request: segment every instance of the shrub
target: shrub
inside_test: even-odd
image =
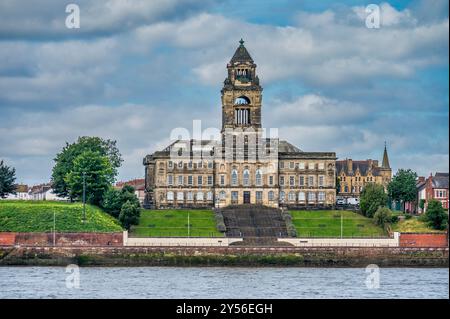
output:
[[[392,213],[390,209],[386,207],[381,207],[379,208],[378,208],[373,217],[375,224],[381,227],[386,228],[386,227],[392,220]]]
[[[367,217],[372,218],[377,210],[381,206],[385,206],[387,201],[387,196],[384,191],[384,189],[382,185],[372,183],[368,183],[363,189],[360,196],[360,208],[362,213]]]
[[[293,223],[292,222],[292,218],[291,214],[287,211],[283,211],[281,214],[283,219],[285,222],[288,234],[291,237],[296,237],[298,236],[297,231]]]
[[[215,218],[216,226],[218,231],[223,233],[226,232],[226,228],[223,215],[220,211],[215,211]]]
[[[124,228],[129,229],[131,225],[136,225],[139,223],[140,211],[140,207],[131,201],[126,201],[128,202],[124,203],[121,209],[119,216],[119,220]]]
[[[410,214],[405,214],[404,217],[405,215],[405,220],[411,219],[412,217],[412,215]]]
[[[391,218],[391,222],[392,224],[397,223],[399,219],[397,215],[393,215]]]
[[[428,204],[427,210],[425,215],[426,220],[430,226],[434,229],[439,230],[444,230],[447,228],[448,224],[448,214],[442,206],[441,202],[436,200],[430,200]]]

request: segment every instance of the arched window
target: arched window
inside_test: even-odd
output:
[[[245,186],[249,186],[250,184],[250,174],[248,169],[245,169],[243,173],[243,185]]]
[[[232,186],[237,186],[238,184],[238,174],[236,169],[233,169],[231,173],[231,182]]]
[[[245,105],[250,104],[250,99],[248,97],[244,96],[239,96],[241,97],[236,98],[234,102],[235,105]]]
[[[173,201],[174,199],[174,193],[172,191],[168,191],[170,192],[167,192],[167,200],[169,201]]]
[[[255,177],[256,181],[256,185],[258,186],[262,186],[262,173],[260,169],[257,169],[256,172]]]

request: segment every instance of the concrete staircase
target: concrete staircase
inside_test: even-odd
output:
[[[219,209],[223,214],[226,227],[226,237],[242,237],[244,238],[243,242],[235,243],[239,245],[250,246],[278,246],[283,244],[277,242],[277,238],[282,237],[288,237],[285,221],[282,219],[281,212],[279,209],[258,205],[241,205],[237,206],[229,206],[225,208]]]

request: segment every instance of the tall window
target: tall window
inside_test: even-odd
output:
[[[208,185],[212,185],[213,183],[213,176],[209,175],[207,178]]]
[[[284,176],[281,176],[279,177],[280,181],[279,180],[280,185],[284,185]]]
[[[237,170],[233,169],[231,173],[231,182],[232,186],[237,186],[238,184],[238,175]]]
[[[269,176],[269,185],[273,185],[273,176]]]
[[[325,201],[325,192],[319,192],[318,195],[318,200],[321,201]]]
[[[245,186],[249,186],[250,184],[250,174],[248,169],[245,169],[243,173],[243,185]]]
[[[209,201],[213,200],[213,194],[210,190],[208,193],[207,191],[207,200]]]
[[[269,201],[273,201],[274,199],[274,192],[273,191],[269,191],[268,194],[268,199]]]
[[[282,191],[279,193],[280,198],[280,202],[281,200],[283,202],[285,199],[285,193],[286,192]]]
[[[304,176],[300,176],[299,179],[299,184],[300,186],[304,186],[305,184],[305,177]]]
[[[203,201],[204,199],[203,192],[197,192],[197,201]]]
[[[308,179],[308,186],[314,186],[314,176],[309,176]]]
[[[292,192],[289,192],[288,196],[288,200],[291,201],[295,201],[295,193],[291,191]]]
[[[240,125],[246,125],[250,124],[250,110],[246,108],[245,109],[237,108],[239,109],[235,109],[235,124]]]
[[[256,185],[258,186],[262,186],[262,173],[260,169],[257,169],[256,172]]]
[[[220,191],[219,195],[219,199],[221,200],[225,200],[226,199],[226,195],[225,191]]]
[[[168,175],[167,178],[167,184],[169,185],[173,185],[173,175]]]
[[[294,176],[290,176],[289,179],[289,184],[290,186],[294,186],[295,184],[295,177]]]
[[[220,185],[224,186],[225,184],[225,175],[221,175],[220,178]]]
[[[189,192],[191,191],[187,192],[187,200],[189,201],[193,201],[193,192]]]
[[[197,184],[201,186],[202,184],[203,179],[201,175],[197,177],[198,181],[197,180]]]
[[[299,192],[298,196],[298,200],[301,201],[305,201],[305,192]]]
[[[189,186],[193,185],[193,176],[189,175],[188,178],[188,185],[191,185]]]
[[[315,192],[309,192],[308,195],[308,201],[315,201],[316,197],[316,196]]]
[[[324,176],[322,175],[319,176],[319,181],[318,182],[319,186],[324,186]]]
[[[183,177],[184,176],[180,175],[178,177],[178,185],[183,185]]]
[[[182,192],[177,192],[177,201],[183,201],[184,199],[184,193]]]
[[[173,201],[174,199],[174,193],[172,191],[168,191],[170,192],[167,192],[167,200],[169,201]]]

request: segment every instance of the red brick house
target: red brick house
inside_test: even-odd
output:
[[[142,206],[145,196],[145,179],[133,179],[135,180],[117,182],[115,186],[116,189],[120,189],[126,185],[132,186],[135,190],[135,193],[139,200]]]
[[[424,196],[418,196],[420,203],[420,198],[425,200],[424,212],[426,212],[429,200],[433,199],[437,200],[441,202],[443,207],[448,210],[449,206],[449,173],[441,173],[437,172],[433,177],[432,173],[425,181],[418,190],[419,192],[421,191]]]

